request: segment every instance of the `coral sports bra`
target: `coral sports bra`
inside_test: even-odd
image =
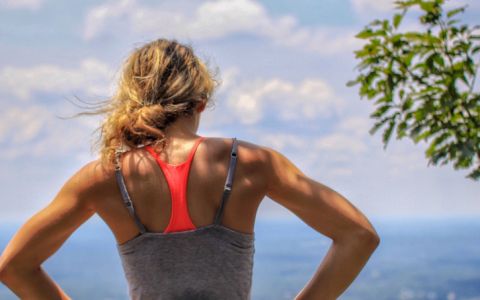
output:
[[[117,244],[117,248],[128,285],[128,293],[131,299],[160,299],[164,300],[183,299],[230,299],[247,300],[251,299],[252,272],[255,249],[254,245],[255,233],[245,233],[220,225],[223,211],[231,191],[237,159],[237,139],[232,137],[232,147],[227,176],[220,204],[213,223],[205,226],[195,227],[189,215],[186,196],[186,186],[191,163],[198,146],[205,137],[198,138],[188,156],[187,160],[179,164],[170,164],[160,159],[150,146],[145,146],[146,150],[155,158],[167,181],[170,191],[172,203],[171,217],[168,225],[164,232],[149,232],[135,213],[134,206],[129,196],[120,167],[120,152],[116,157],[115,175],[125,205],[140,231],[139,235],[122,244]]]

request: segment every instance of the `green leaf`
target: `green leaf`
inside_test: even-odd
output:
[[[463,13],[465,10],[465,6],[463,7],[458,8],[448,11],[447,13],[447,17],[450,18],[454,16],[459,13]]]
[[[367,28],[358,33],[355,37],[361,39],[366,39],[376,35],[376,34],[371,28]]]
[[[423,10],[427,12],[433,12],[434,10],[434,4],[433,2],[429,2],[421,1],[419,4],[422,9]]]
[[[410,137],[415,140],[416,138],[421,132],[425,127],[425,124],[423,123],[415,123],[411,129],[409,133]]]
[[[399,123],[397,129],[397,139],[399,139],[405,136],[406,136],[406,131],[407,125],[406,121],[403,121]]]
[[[351,80],[347,82],[346,85],[347,87],[351,87],[359,83],[358,82],[357,80]]]
[[[375,20],[369,23],[370,26],[376,26],[381,25],[383,21],[378,19]]]
[[[475,180],[479,180],[480,178],[480,167],[474,170],[465,177]]]
[[[406,66],[410,66],[412,60],[416,53],[412,51],[407,54],[402,58],[406,65]]]
[[[444,61],[443,57],[439,54],[438,54],[436,55],[435,55],[433,59],[434,59],[435,63],[437,63],[440,67],[444,67],[445,63],[444,65]]]
[[[403,8],[404,9],[408,9],[410,7],[418,4],[419,0],[407,0],[409,1],[401,0],[396,0],[395,3],[396,7],[395,8],[399,9]]]
[[[464,62],[460,61],[456,63],[453,63],[455,64],[451,67],[453,67],[453,70],[458,71],[459,71],[463,70],[464,66]]]
[[[453,20],[449,20],[447,23],[448,27],[449,26],[459,23],[459,21],[455,19],[451,19]]]
[[[425,110],[422,108],[419,109],[414,112],[414,117],[417,122],[423,120],[425,118],[426,114]]]
[[[436,137],[433,141],[434,144],[438,146],[444,143],[448,138],[452,136],[450,132],[448,131],[447,131]]]
[[[384,150],[387,146],[389,141],[394,128],[395,128],[395,120],[393,117],[389,122],[388,126],[384,132],[382,136],[382,140],[384,144]]]
[[[421,33],[409,31],[410,32],[405,32],[404,35],[405,38],[411,40],[415,40],[419,39],[419,35],[421,35]]]
[[[393,22],[394,28],[398,28],[398,27],[400,24],[403,18],[403,15],[401,14],[395,14],[393,20]]]
[[[433,164],[438,164],[438,163],[441,159],[446,157],[448,154],[448,147],[443,147],[438,150],[440,151],[434,152],[433,152],[431,156],[431,160]],[[443,162],[442,164],[444,164]]]
[[[408,98],[402,105],[402,111],[405,111],[410,109],[413,105],[413,100],[410,98]]]
[[[417,134],[414,138],[414,140],[413,138],[415,144],[419,143],[418,142],[427,138],[431,135],[431,132],[428,130],[425,131],[420,134]]]
[[[387,111],[391,108],[391,106],[390,104],[386,104],[386,105],[381,106],[375,111],[371,114],[370,113],[370,117],[380,118],[378,117],[380,117]]]
[[[369,130],[369,134],[372,135],[384,124],[392,118],[390,117],[386,117],[375,123],[373,127],[370,129]]]
[[[455,18],[465,11],[465,7],[454,8],[447,10],[446,0],[395,0],[396,9],[389,21],[385,20],[374,20],[356,36],[367,41],[355,54],[360,61],[356,68],[360,73],[357,78],[346,83],[347,87],[360,84],[359,94],[362,98],[367,97],[375,102],[375,111],[369,116],[377,121],[369,131],[372,135],[385,124],[382,137],[385,149],[396,127],[397,139],[407,136],[416,143],[420,141],[434,139],[427,151],[429,163],[452,162],[454,167],[467,168],[480,154],[480,132],[479,128],[480,116],[480,92],[471,86],[478,70],[478,57],[480,53],[480,34],[476,31],[480,27],[461,23]],[[413,30],[405,32],[398,30],[405,20],[407,10],[415,10],[412,17],[416,18],[418,26]],[[471,177],[480,178],[480,166],[475,164],[474,170],[470,173]],[[399,120],[395,118],[400,115]],[[467,140],[470,144],[466,146]]]
[[[367,28],[363,30],[356,35],[354,36],[357,38],[363,39],[367,38],[371,36],[372,30],[369,28]]]
[[[382,97],[378,98],[375,102],[375,104],[386,103],[390,101],[391,99],[387,97]]]
[[[389,20],[383,20],[382,25],[382,29],[385,31],[389,31],[390,27],[390,25]]]

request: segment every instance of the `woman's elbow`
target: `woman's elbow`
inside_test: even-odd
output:
[[[380,237],[376,231],[372,228],[373,229],[361,229],[356,231],[353,235],[353,239],[358,243],[363,246],[372,250],[372,251],[376,249],[380,243]]]
[[[338,244],[344,244],[352,247],[356,249],[362,248],[368,250],[372,252],[377,248],[380,243],[380,237],[373,228],[369,229],[365,228],[357,228],[357,229],[349,231],[348,234],[344,234],[341,238],[333,239]]]

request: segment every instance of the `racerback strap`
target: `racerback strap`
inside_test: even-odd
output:
[[[220,207],[217,211],[214,223],[216,224],[220,224],[223,213],[224,208],[231,192],[237,160],[237,147],[238,143],[235,137],[231,139],[233,140],[229,166],[226,181],[224,186],[224,190],[222,196]],[[146,232],[145,226],[143,225],[135,212],[133,204],[131,200],[125,184],[124,178],[121,172],[120,161],[120,157],[123,152],[117,150],[115,157],[115,174],[116,178],[121,194],[124,203],[128,210],[130,215],[132,216],[139,230],[142,234]]]
[[[130,214],[134,219],[135,222],[138,228],[142,234],[146,232],[146,229],[136,214],[131,200],[125,184],[123,176],[121,172],[120,161],[121,151],[117,151],[115,155],[115,163],[116,161],[115,170],[115,174],[118,185],[119,186],[123,201],[128,210]]]
[[[237,140],[235,137],[231,139],[233,140],[231,153],[229,166],[226,181],[223,192],[220,207],[217,212],[216,214],[214,223],[216,224],[220,224],[224,209],[225,206],[231,192],[232,186],[237,160]]]

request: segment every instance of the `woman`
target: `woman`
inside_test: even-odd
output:
[[[308,177],[283,155],[273,149],[233,138],[205,137],[197,134],[201,114],[210,101],[216,82],[204,63],[194,55],[192,48],[174,40],[158,39],[134,50],[125,62],[117,91],[96,113],[104,113],[106,117],[100,127],[101,157],[85,165],[67,181],[50,204],[26,222],[8,244],[0,258],[0,274],[2,282],[22,299],[70,299],[40,265],[54,253],[78,227],[96,213],[104,220],[114,234],[132,299],[250,299],[254,246],[254,226],[257,209],[263,198],[267,196],[290,210],[311,227],[332,239],[332,245],[317,271],[295,299],[335,299],[351,284],[378,245],[379,237],[367,218],[344,197],[332,189]]]

